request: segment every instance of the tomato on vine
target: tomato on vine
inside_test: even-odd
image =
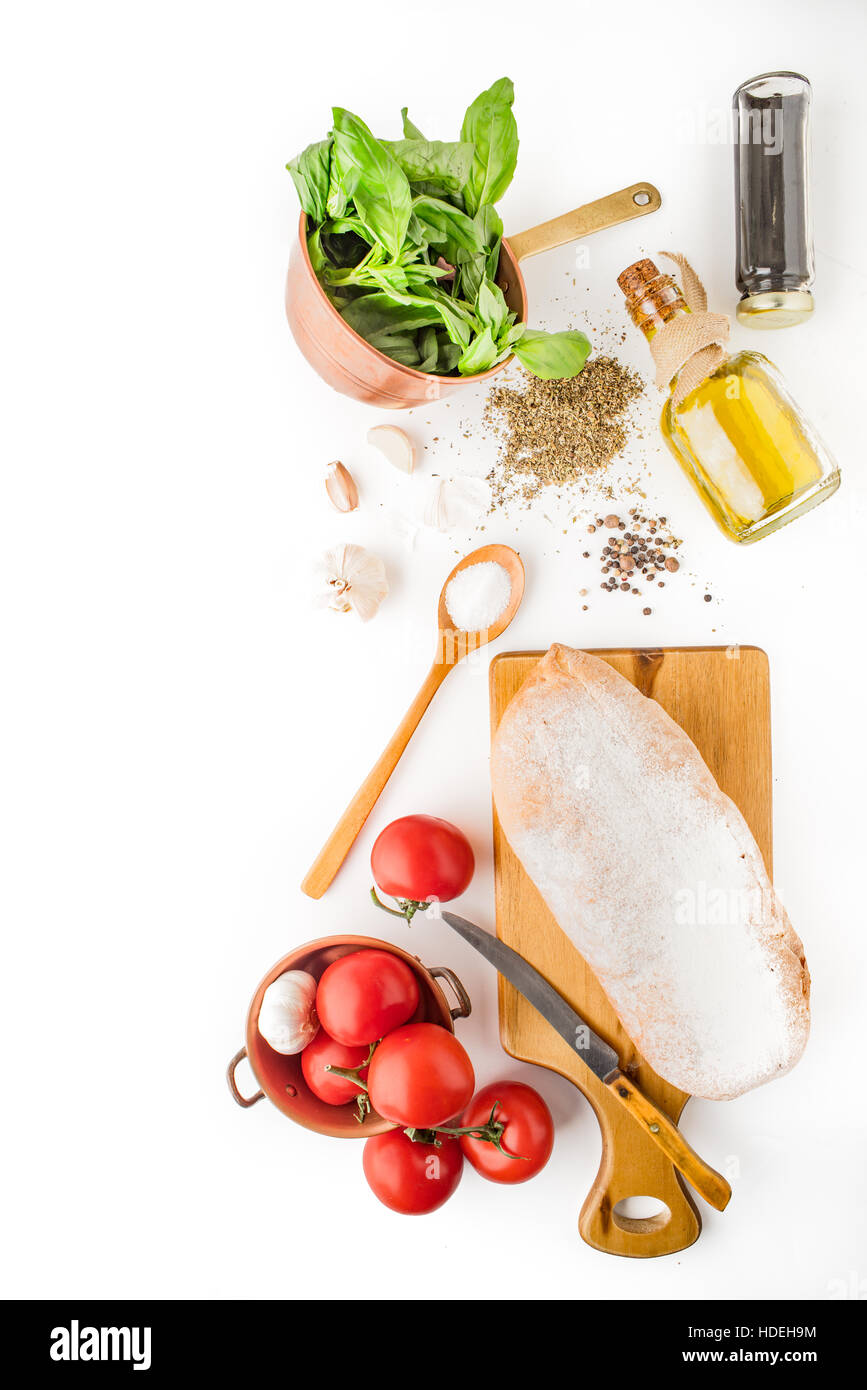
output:
[[[463,1156],[460,1145],[454,1138],[447,1138],[436,1144],[413,1141],[399,1129],[366,1140],[363,1152],[363,1171],[370,1187],[379,1200],[393,1211],[407,1215],[426,1214],[442,1206],[456,1190],[462,1174]]]
[[[444,1124],[468,1105],[475,1085],[474,1071],[468,1054],[456,1037],[444,1028],[433,1023],[417,1023],[403,1026],[388,1034],[378,1045],[371,1060],[368,1078],[368,1090],[371,1104],[378,1114],[394,1123],[410,1129],[428,1130]]]
[[[492,1181],[507,1184],[521,1183],[537,1175],[548,1161],[553,1148],[554,1132],[552,1116],[545,1101],[534,1089],[523,1083],[508,1081],[485,1086],[476,1094],[459,1121],[461,1129],[477,1130],[482,1135],[487,1127],[497,1135],[493,1142],[464,1132],[459,1139],[464,1155],[480,1175]]]
[[[410,922],[415,912],[435,901],[447,902],[463,893],[472,881],[475,865],[471,844],[461,830],[447,821],[427,815],[416,814],[401,818],[388,825],[377,837],[371,855],[371,869],[376,886],[384,894],[397,900],[398,909],[388,907],[378,899],[375,889],[372,896],[378,905]]]

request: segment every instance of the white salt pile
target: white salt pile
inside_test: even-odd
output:
[[[458,630],[468,632],[476,632],[488,629],[500,618],[507,606],[511,595],[511,579],[507,570],[497,562],[482,562],[460,570],[446,588],[445,602],[450,617]]]

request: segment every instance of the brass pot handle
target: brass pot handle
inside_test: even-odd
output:
[[[447,967],[428,967],[428,973],[433,979],[444,978],[451,987],[458,1001],[458,1007],[450,1010],[452,1020],[469,1017],[472,1010],[471,1000],[463,984],[451,969]]]
[[[653,185],[647,182],[635,184],[587,204],[528,230],[507,238],[510,249],[518,261],[554,248],[631,219],[656,211],[661,205],[661,195]]]
[[[235,1076],[235,1072],[238,1065],[247,1055],[247,1047],[242,1047],[231,1060],[228,1065],[226,1074],[230,1091],[237,1104],[243,1108],[248,1108],[254,1105],[260,1100],[264,1098],[264,1092],[260,1089],[253,1096],[245,1097],[238,1088]]]

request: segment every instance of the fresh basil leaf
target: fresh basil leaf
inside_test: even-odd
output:
[[[473,375],[487,370],[493,365],[498,353],[498,349],[490,328],[486,327],[481,333],[477,335],[465,349],[458,362],[458,370],[461,375]]]
[[[527,331],[527,326],[523,323],[514,323],[509,326],[506,332],[502,333],[499,340],[499,347],[511,348]],[[510,315],[510,319],[514,319],[514,315]]]
[[[464,190],[464,198],[467,210],[472,216],[482,205],[496,203],[509,186],[517,163],[518,142],[517,127],[512,109],[514,90],[511,79],[501,78],[486,91],[480,94],[467,110],[461,129],[461,141],[474,143],[475,151],[470,175]]]
[[[329,188],[326,203],[326,215],[332,219],[340,219],[351,209],[353,193],[359,178],[359,174],[357,169],[340,170],[332,150]]]
[[[412,209],[428,232],[428,240],[438,245],[444,244],[455,253],[459,249],[475,254],[484,250],[479,231],[472,219],[451,204],[441,199],[425,195],[413,199]],[[453,263],[453,258],[445,251],[446,259]]]
[[[451,272],[446,268],[419,262],[405,266],[406,281],[411,285],[427,283],[432,281],[437,282],[448,278]]]
[[[307,238],[307,247],[312,269],[317,277],[321,277],[327,266],[327,260],[321,244],[321,228],[317,227]]]
[[[427,239],[426,229],[422,225],[415,213],[412,213],[409,220],[406,236],[406,241],[411,245],[417,248],[421,248],[425,246]]]
[[[446,189],[434,182],[421,181],[410,184],[413,197],[420,196],[427,196],[435,198],[444,198],[460,211],[464,213],[465,209],[462,194],[459,192]]]
[[[442,322],[438,308],[431,303],[420,301],[416,304],[399,302],[393,297],[380,292],[364,294],[347,305],[342,311],[345,321],[358,333],[369,341],[373,336],[390,333],[412,331]]]
[[[487,250],[485,261],[485,274],[492,280],[496,280],[498,270],[503,231],[502,220],[496,210],[489,202],[479,208],[475,215],[474,220]]]
[[[391,264],[383,267],[371,266],[367,272],[367,276],[374,286],[380,290],[390,295],[396,292],[405,292],[408,287],[407,272],[400,266]]]
[[[447,296],[432,286],[418,288],[414,293],[399,291],[365,293],[347,305],[342,311],[343,316],[353,329],[370,342],[371,335],[394,330],[414,330],[431,324],[442,325],[452,342],[458,344],[460,350],[467,346],[472,336],[474,322],[469,314]]]
[[[436,368],[439,355],[439,346],[436,326],[430,325],[418,331],[417,339],[419,362],[419,371],[430,372]]]
[[[455,370],[462,354],[460,346],[451,342],[446,335],[442,334],[439,337],[439,353],[437,362],[436,371],[441,374],[450,374]]]
[[[420,130],[408,117],[408,108],[404,106],[401,110],[401,114],[404,137],[410,140],[424,140],[425,138]]]
[[[474,305],[485,277],[485,253],[480,253],[468,258],[460,264],[460,292],[463,298]]]
[[[484,245],[489,250],[498,249],[503,233],[503,225],[502,220],[495,207],[489,203],[484,203],[479,207],[474,216],[474,221],[478,229]]]
[[[310,145],[286,165],[295,185],[303,210],[313,222],[318,223],[324,221],[330,180],[331,138]]]
[[[339,267],[326,263],[322,277],[328,285],[344,287],[354,287],[363,291],[381,291],[388,294],[420,289],[447,276],[448,272],[437,266],[432,266],[424,262],[417,262],[404,265],[398,262],[381,263],[374,257],[365,257],[357,266]]]
[[[408,181],[403,171],[386,148],[371,132],[362,120],[344,108],[334,107],[333,112],[334,123],[332,161],[345,185],[352,179],[352,197],[361,218],[395,260],[399,254],[405,239],[412,210],[412,200]]]
[[[416,337],[413,333],[401,332],[385,332],[373,335],[367,340],[374,348],[406,366],[421,369],[421,358]]]
[[[470,309],[432,284],[417,286],[413,292],[395,296],[402,304],[418,306],[430,303],[436,310],[442,324],[452,342],[458,344],[462,349],[468,345],[477,326]]]
[[[340,235],[348,233],[352,233],[372,246],[376,243],[376,239],[359,217],[348,214],[340,217],[328,219],[322,228],[330,235]]]
[[[514,342],[513,351],[524,367],[535,375],[545,380],[559,380],[573,377],[581,371],[591,350],[591,345],[584,334],[575,329],[551,334],[542,331],[525,328],[520,337]]]
[[[447,142],[406,139],[402,141],[383,142],[402,169],[411,185],[425,184],[425,189],[435,188],[439,195],[459,193],[469,177],[474,155],[474,147],[468,142]]]
[[[510,311],[501,290],[491,279],[485,278],[480,285],[474,307],[475,315],[482,325],[490,328],[494,339],[498,339],[506,323]]]

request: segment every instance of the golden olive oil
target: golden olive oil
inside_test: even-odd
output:
[[[729,358],[675,406],[674,401],[675,376],[659,423],[664,438],[724,533],[740,543],[754,542],[796,518],[832,494],[841,483],[837,465],[788,392],[778,369],[761,354],[744,350]],[[679,289],[670,277],[660,275],[652,261],[641,261],[626,271],[629,314],[649,339],[675,314],[690,313]]]

